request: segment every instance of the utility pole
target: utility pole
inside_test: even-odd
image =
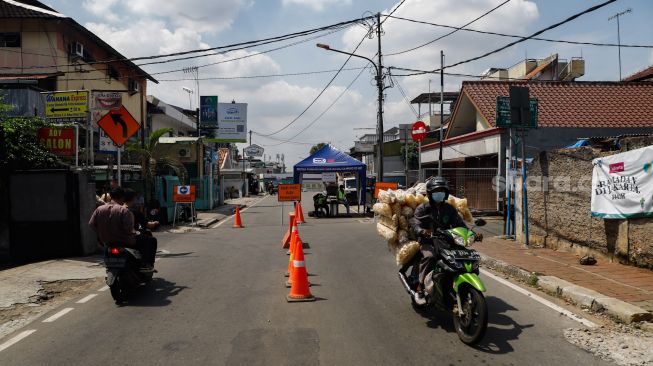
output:
[[[441,82],[440,105],[440,131],[439,138],[440,142],[439,155],[438,175],[442,177],[443,153],[443,120],[444,112],[443,114],[444,94],[444,83],[443,79],[444,75],[444,54],[441,49],[441,66],[440,70]]]
[[[620,32],[620,25],[619,18],[624,15],[632,12],[632,8],[629,8],[612,16],[608,18],[608,21],[615,19],[617,20],[617,26],[618,46],[619,68],[619,81],[623,80],[622,79],[621,60],[621,54],[620,49],[621,51]]]
[[[249,133],[249,146],[253,145],[252,144],[252,130],[250,130]]]
[[[378,139],[379,143],[378,152],[378,170],[377,182],[383,182],[383,155],[384,151],[383,147],[384,139],[383,114],[383,68],[382,63],[381,40],[381,28],[380,13],[377,13],[377,27],[378,49],[377,81],[378,95]]]

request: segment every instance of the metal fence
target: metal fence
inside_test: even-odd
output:
[[[451,194],[460,198],[467,198],[468,204],[471,210],[488,211],[494,211],[498,210],[498,199],[497,192],[493,186],[493,181],[497,175],[497,168],[442,168],[442,174],[449,184]],[[424,176],[426,178],[438,175],[438,169],[424,169]]]

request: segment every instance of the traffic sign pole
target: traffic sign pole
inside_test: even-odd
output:
[[[117,175],[118,185],[121,186],[121,150],[120,146],[117,152]]]

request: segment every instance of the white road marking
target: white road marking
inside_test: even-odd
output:
[[[106,286],[105,284],[105,286],[97,290],[100,292],[103,292],[109,289],[109,286]]]
[[[83,298],[76,302],[76,303],[81,304],[85,303],[97,296],[99,295],[97,294],[91,294]]]
[[[14,337],[2,344],[0,344],[0,352],[1,352],[25,338],[30,335],[37,331],[34,329],[30,330],[27,330],[20,333]]]
[[[42,321],[44,323],[48,323],[56,321],[56,320],[73,310],[75,309],[73,308],[65,308],[48,318]]]
[[[234,214],[224,218],[223,220],[210,227],[212,229],[214,229],[220,226],[230,219],[236,215]],[[255,206],[259,203],[264,200],[270,196],[263,196],[263,197],[251,205],[241,210],[241,213],[244,212],[250,208],[254,207]]]
[[[598,327],[598,325],[567,310],[539,296],[516,285],[485,270],[481,270],[482,274],[524,295],[529,297],[534,300],[552,309],[557,312],[566,316],[571,319],[576,321],[590,328],[594,328]]]

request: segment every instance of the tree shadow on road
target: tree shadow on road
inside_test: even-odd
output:
[[[518,339],[523,330],[535,326],[532,324],[527,324],[523,325],[519,324],[507,315],[505,313],[509,311],[515,311],[519,310],[499,298],[491,296],[486,297],[488,309],[488,314],[489,318],[487,331],[484,338],[477,344],[476,348],[485,353],[498,354],[503,354],[515,351],[509,342]]]
[[[126,306],[154,307],[167,306],[172,302],[170,298],[178,295],[182,291],[188,288],[187,286],[178,286],[176,283],[168,281],[162,278],[153,278],[150,283],[135,290],[124,304]]]

